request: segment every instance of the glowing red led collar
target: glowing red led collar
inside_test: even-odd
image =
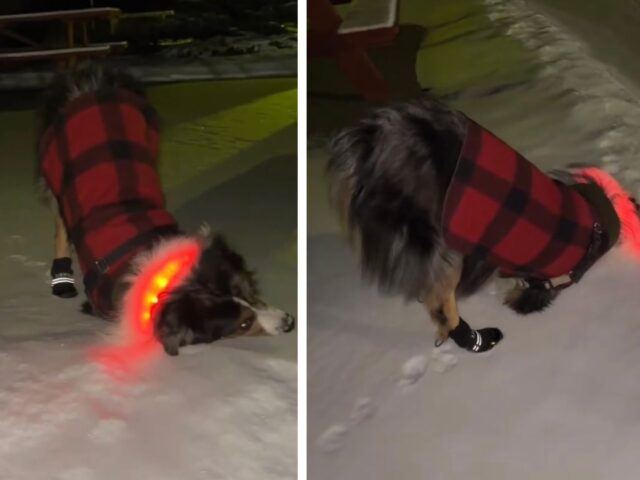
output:
[[[134,273],[131,287],[125,295],[118,325],[119,334],[116,335],[115,342],[109,345],[92,349],[88,352],[91,359],[101,365],[114,380],[129,381],[135,380],[154,357],[161,352],[160,344],[154,336],[154,317],[158,311],[155,307],[161,303],[163,294],[172,291],[183,282],[199,259],[202,246],[196,240],[188,238],[178,238],[166,241],[150,251],[139,256],[133,263]]]
[[[636,207],[631,199],[631,195],[624,190],[620,183],[605,171],[596,167],[587,167],[574,170],[579,175],[577,179],[584,182],[589,181],[593,181],[602,188],[612,204],[620,220],[620,239],[623,246],[632,254],[640,259],[640,220]]]
[[[159,253],[152,253],[147,261],[143,260],[144,264],[137,275],[123,302],[122,320],[130,329],[129,333],[133,335],[135,339],[153,338],[154,312],[157,312],[156,306],[161,300],[162,295],[171,291],[181,284],[190,272],[192,268],[199,258],[201,246],[197,241],[187,238],[171,241],[166,245],[159,247]]]

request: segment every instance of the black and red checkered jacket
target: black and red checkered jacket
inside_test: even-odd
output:
[[[504,274],[546,279],[562,276],[571,272],[586,255],[592,241],[594,225],[599,221],[597,213],[585,199],[573,189],[549,177],[494,135],[468,119],[466,137],[453,178],[446,195],[443,214],[443,231],[447,245],[464,254],[487,261],[497,267]]]
[[[104,315],[112,313],[112,292],[116,278],[122,274],[132,257],[150,243],[155,233],[177,231],[175,219],[166,211],[164,198],[157,170],[158,145],[159,141],[157,116],[153,108],[143,99],[125,90],[115,89],[85,94],[71,101],[42,138],[40,145],[41,172],[56,199],[70,239],[75,248],[83,275],[87,295],[97,313]]]

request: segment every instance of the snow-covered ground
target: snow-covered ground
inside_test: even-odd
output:
[[[520,318],[501,305],[500,284],[490,284],[483,292],[460,304],[462,315],[473,327],[498,326],[506,337],[493,351],[479,355],[464,352],[448,344],[433,348],[434,330],[421,306],[383,297],[360,281],[357,264],[327,206],[323,172],[326,155],[320,147],[309,152],[309,283],[308,412],[309,470],[312,480],[461,479],[634,479],[640,467],[640,384],[635,380],[640,358],[640,264],[618,249],[606,257],[577,285],[565,292],[548,312]],[[417,56],[417,80],[504,138],[545,169],[576,162],[596,163],[615,173],[630,192],[640,193],[640,105],[635,80],[600,60],[588,46],[599,39],[586,40],[532,3],[519,0],[453,0],[446,2],[401,1],[400,22],[426,25],[428,33]],[[627,8],[639,8],[636,0],[627,0]],[[320,145],[324,138],[314,138],[311,145]],[[601,6],[621,2],[596,1]],[[308,114],[323,115],[318,107]],[[579,9],[584,2],[572,2]]]
[[[5,109],[0,112],[0,266],[0,480],[227,479],[291,479],[296,477],[297,409],[296,333],[279,337],[239,339],[183,349],[177,358],[161,356],[133,376],[119,377],[91,360],[88,352],[104,343],[109,327],[105,322],[78,313],[81,298],[64,300],[51,297],[47,276],[53,244],[52,221],[48,211],[36,202],[31,188],[33,167],[33,101],[28,94],[4,98]],[[294,78],[171,85],[153,88],[150,93],[164,120],[162,170],[170,206],[186,230],[193,230],[204,220],[227,237],[258,271],[266,300],[290,312],[296,312],[296,95]]]

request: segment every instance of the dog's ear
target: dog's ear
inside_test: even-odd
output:
[[[200,259],[195,269],[194,280],[207,291],[215,296],[234,296],[243,298],[250,302],[258,301],[259,293],[258,285],[253,272],[248,269],[244,258],[233,249],[222,235],[214,234],[210,238],[206,247],[202,250]]]
[[[517,313],[522,314],[527,314],[542,311],[548,307],[558,295],[558,291],[553,289],[547,289],[541,286],[533,286],[527,287],[520,285],[516,285],[513,289],[507,292],[504,303]]]
[[[209,246],[211,250],[216,252],[219,255],[228,257],[231,256],[236,257],[240,257],[230,246],[227,240],[223,235],[219,234],[215,234],[210,236]]]
[[[198,266],[200,271],[204,270],[208,270],[210,275],[223,273],[230,274],[234,271],[243,271],[247,269],[243,257],[231,248],[225,238],[219,234],[215,234],[209,238],[208,245],[203,250],[201,254],[201,259]]]
[[[197,230],[194,235],[195,239],[204,249],[210,245],[213,234],[210,226],[207,222],[203,222]]]
[[[249,269],[243,256],[238,253],[229,245],[224,237],[218,234],[213,237],[212,241],[212,245],[225,260],[228,264],[229,272],[229,284],[234,295],[245,298],[251,302],[258,301],[260,291],[255,271]]]

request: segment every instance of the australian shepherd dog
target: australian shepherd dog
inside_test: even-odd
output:
[[[50,200],[56,215],[55,254],[51,270],[53,294],[62,297],[76,296],[70,252],[73,248],[80,266],[87,300],[83,307],[84,312],[126,323],[160,342],[168,354],[177,355],[181,346],[243,335],[277,334],[291,331],[294,326],[293,316],[268,306],[261,300],[254,275],[247,267],[243,258],[230,247],[222,237],[205,228],[192,235],[184,233],[166,207],[158,173],[159,121],[140,84],[125,72],[108,69],[89,63],[57,75],[47,90],[39,117],[37,179]]]
[[[597,260],[619,241],[637,249],[640,228],[635,200],[624,193],[615,180],[601,170],[593,167],[577,166],[545,174],[493,134],[464,115],[432,97],[377,109],[355,125],[337,134],[329,144],[328,175],[332,202],[343,220],[352,244],[359,253],[363,274],[384,292],[423,302],[437,329],[436,345],[450,337],[459,346],[473,352],[483,352],[492,348],[504,337],[498,328],[472,329],[458,314],[457,299],[475,292],[496,273],[515,279],[513,289],[506,294],[505,303],[519,314],[541,311],[549,306],[562,290],[577,282]]]

